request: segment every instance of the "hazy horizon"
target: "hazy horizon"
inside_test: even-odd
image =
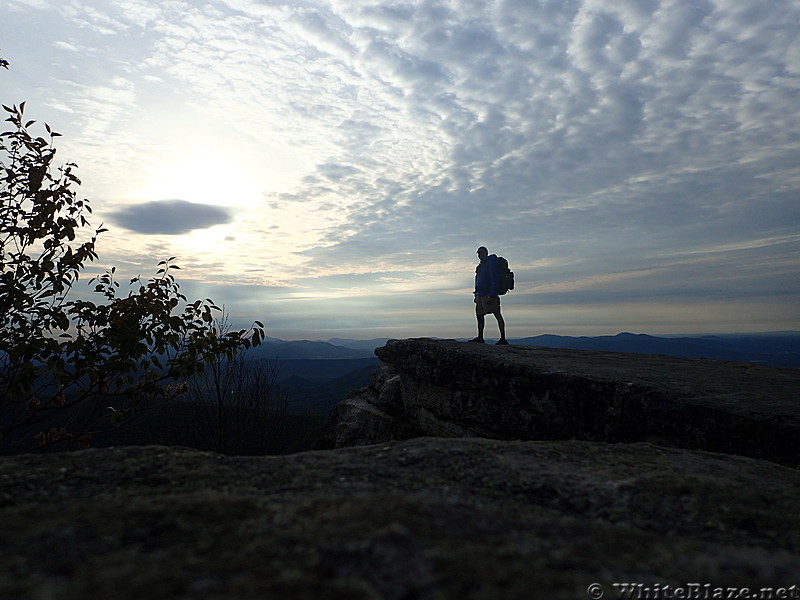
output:
[[[744,336],[763,337],[772,336],[776,337],[785,336],[800,336],[800,330],[757,331],[745,332],[707,332],[689,333],[657,334],[624,330],[613,333],[591,335],[577,334],[560,334],[548,332],[531,335],[509,336],[509,339],[525,339],[546,336],[571,337],[613,337],[627,334],[632,335],[642,335],[665,338],[674,338],[729,337]],[[360,342],[367,342],[386,339],[402,339],[383,336],[364,337],[354,338],[337,336],[324,338],[316,337],[287,339],[268,336],[266,341],[278,340],[283,342],[306,341],[330,343],[337,340]],[[440,339],[468,339],[472,334],[461,336],[454,338],[446,338],[438,336],[405,336],[408,337],[434,337]],[[490,340],[497,339],[497,334],[485,336]]]
[[[786,0],[757,4],[723,0],[499,0],[489,3],[456,1],[226,0],[158,2],[154,0],[6,0],[0,8],[0,54],[11,66],[0,72],[0,103],[27,103],[26,116],[59,131],[57,163],[77,162],[81,195],[93,203],[92,225],[108,227],[86,279],[115,265],[121,279],[154,273],[158,261],[175,255],[183,292],[191,298],[214,298],[238,325],[261,320],[276,338],[469,337],[476,333],[471,291],[478,245],[509,259],[518,287],[502,299],[510,338],[540,335],[613,335],[624,330],[659,335],[800,330],[800,2]],[[490,318],[486,337],[496,334]]]

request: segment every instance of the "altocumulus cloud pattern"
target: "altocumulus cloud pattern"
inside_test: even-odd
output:
[[[158,234],[177,235],[198,229],[204,229],[217,225],[227,223],[231,220],[231,216],[226,209],[217,206],[194,203],[183,200],[164,200],[141,203],[118,210],[111,215],[115,222],[119,225],[135,232],[145,234]]]
[[[165,240],[107,236],[107,259],[147,265],[157,242],[168,255],[191,256],[199,281],[229,283],[213,297],[260,307],[268,297],[273,318],[290,329],[397,327],[391,335],[462,335],[459,305],[470,292],[475,247],[485,245],[511,259],[519,284],[508,301],[519,330],[588,333],[797,329],[800,292],[800,6],[798,0],[316,0],[114,0],[2,0],[3,55],[14,67],[2,77],[4,103],[21,99],[65,134],[58,151],[80,165],[84,192],[95,202],[96,215],[145,234],[177,234],[227,222],[229,226],[203,230],[203,237],[174,235]],[[193,202],[137,204],[133,202],[173,198]],[[27,32],[48,31],[49,45]]]

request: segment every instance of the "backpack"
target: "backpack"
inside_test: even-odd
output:
[[[509,291],[514,289],[514,273],[510,270],[507,259],[498,256],[497,261],[499,276],[499,284],[498,295],[504,295]]]

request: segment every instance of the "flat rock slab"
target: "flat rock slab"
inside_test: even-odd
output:
[[[325,598],[347,599],[586,598],[589,584],[600,583],[609,597],[617,597],[612,584],[624,582],[678,586],[693,583],[754,588],[796,586],[800,569],[800,473],[788,467],[748,458],[660,447],[649,444],[608,444],[582,441],[506,442],[496,440],[419,438],[409,441],[276,457],[231,457],[167,447],[108,448],[68,454],[0,458],[0,554],[0,597],[18,600],[109,598],[117,600],[200,598],[208,599]]]
[[[379,358],[400,374],[403,392],[402,405],[406,416],[430,435],[447,435],[447,431],[505,439],[588,439],[610,441],[649,440],[680,447],[705,449],[765,458],[793,466],[800,462],[800,369],[766,367],[747,363],[661,356],[523,346],[493,346],[447,340],[411,339],[393,340],[375,351]]]

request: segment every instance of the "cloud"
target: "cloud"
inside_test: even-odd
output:
[[[561,285],[567,276],[581,282],[583,293],[608,294],[601,283],[625,273],[644,273],[642,288],[624,288],[631,298],[644,299],[652,288],[663,299],[691,293],[715,295],[698,274],[705,271],[731,293],[790,289],[775,283],[797,269],[800,173],[800,43],[795,32],[800,13],[796,0],[750,3],[733,0],[534,0],[386,2],[382,0],[215,0],[202,5],[126,0],[108,6],[93,0],[64,4],[36,1],[32,5],[62,17],[52,20],[55,58],[76,67],[58,80],[58,92],[45,96],[76,115],[64,139],[76,139],[83,179],[96,182],[98,172],[113,184],[186,153],[187,145],[211,145],[260,174],[260,195],[236,208],[237,238],[225,247],[237,260],[217,261],[216,270],[234,262],[249,272],[263,270],[286,286],[320,286],[314,293],[324,297],[334,278],[393,272],[412,289],[420,276],[435,278],[444,270],[468,288],[475,246],[483,244],[512,258],[524,283]],[[224,221],[228,214],[164,224],[173,207],[161,203],[158,219],[146,213],[139,231],[193,229]],[[737,268],[737,249],[763,239],[787,240],[756,253],[747,273]],[[109,201],[108,209],[128,228],[149,204],[117,209]],[[192,197],[190,193],[167,191],[131,198]],[[364,277],[364,294],[379,294],[381,288]],[[680,267],[699,252],[709,260]],[[753,279],[758,261],[763,261],[764,278]]]
[[[217,225],[229,223],[232,218],[227,209],[217,206],[194,203],[182,200],[165,200],[142,203],[126,207],[111,213],[111,217],[118,225],[138,233],[153,235],[157,234],[176,235],[184,234],[196,229],[206,229]]]

